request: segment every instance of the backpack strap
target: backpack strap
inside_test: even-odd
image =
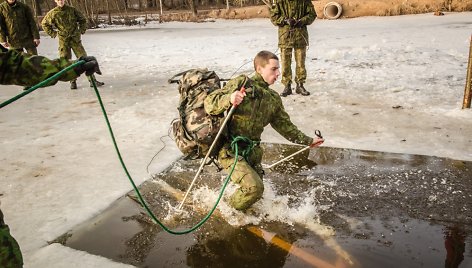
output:
[[[170,84],[175,83],[177,83],[181,80],[179,79],[173,79],[180,76],[181,76],[190,71],[194,69],[188,69],[188,70],[178,73],[173,76],[169,79],[168,78],[168,83]]]

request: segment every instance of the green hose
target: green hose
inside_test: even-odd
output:
[[[187,234],[199,228],[211,217],[222,197],[225,189],[230,180],[232,174],[237,163],[238,157],[235,157],[235,160],[231,170],[227,177],[223,186],[220,191],[217,201],[210,211],[201,221],[191,228],[183,231],[177,231],[171,230],[162,223],[157,218],[148,207],[137,187],[130,175],[122,158],[113,133],[105,108],[96,85],[96,82],[93,76],[90,77],[104,117],[113,142],[115,149],[121,164],[141,203],[150,217],[167,232],[171,234],[178,235]],[[85,63],[85,61],[81,60],[71,65],[45,80],[10,99],[0,104],[0,109],[12,103],[40,87],[47,85],[53,81],[55,81],[62,75],[74,67]],[[238,148],[236,145],[235,150],[235,154],[238,155]]]
[[[178,235],[187,234],[197,229],[203,225],[211,216],[216,209],[224,193],[224,191],[231,178],[233,172],[239,158],[235,156],[235,160],[230,172],[225,180],[224,184],[220,191],[218,198],[214,206],[209,212],[201,221],[191,228],[186,230],[180,231],[171,230],[161,222],[157,218],[149,208],[136,185],[130,175],[122,158],[115,139],[108,117],[98,90],[96,86],[95,80],[92,76],[91,80],[101,108],[109,131],[117,154],[121,164],[133,188],[137,195],[140,202],[150,217],[167,232],[171,234]],[[235,155],[238,155],[238,148],[236,145],[235,150]]]

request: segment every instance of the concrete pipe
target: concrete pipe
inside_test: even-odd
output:
[[[342,13],[342,7],[339,3],[335,2],[330,2],[326,4],[323,10],[323,13],[326,18],[331,19],[336,19],[340,17]]]

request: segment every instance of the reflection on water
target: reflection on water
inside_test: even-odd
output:
[[[457,268],[461,263],[464,259],[465,245],[465,241],[466,233],[458,226],[454,226],[450,227],[446,227],[444,231],[444,237],[445,241],[444,244],[446,249],[446,253],[445,268]]]
[[[472,163],[432,157],[322,147],[297,156],[267,171],[264,179],[265,189],[263,200],[257,202],[246,215],[233,210],[223,201],[214,216],[198,230],[191,234],[179,236],[170,235],[154,224],[133,199],[133,193],[119,200],[104,213],[78,227],[62,238],[67,246],[140,267],[444,267],[472,267],[472,175]],[[164,172],[140,186],[143,196],[159,219],[169,216],[169,207],[178,205],[182,194],[188,187],[198,167],[198,161],[181,161],[176,162]],[[171,214],[165,221],[170,228],[183,230],[199,222],[215,201],[222,182],[222,174],[215,172],[214,167],[207,167],[195,186],[192,203],[185,207],[188,213],[179,217]],[[273,144],[264,144],[266,164],[271,164],[300,149],[302,147]],[[226,192],[234,190],[231,186]]]

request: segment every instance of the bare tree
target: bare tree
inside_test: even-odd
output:
[[[197,17],[197,10],[195,0],[188,0],[188,3],[190,7],[190,9],[192,12],[193,17]]]
[[[112,24],[111,14],[110,3],[109,5],[109,0],[105,0],[106,4],[107,13],[108,17],[108,24]]]

